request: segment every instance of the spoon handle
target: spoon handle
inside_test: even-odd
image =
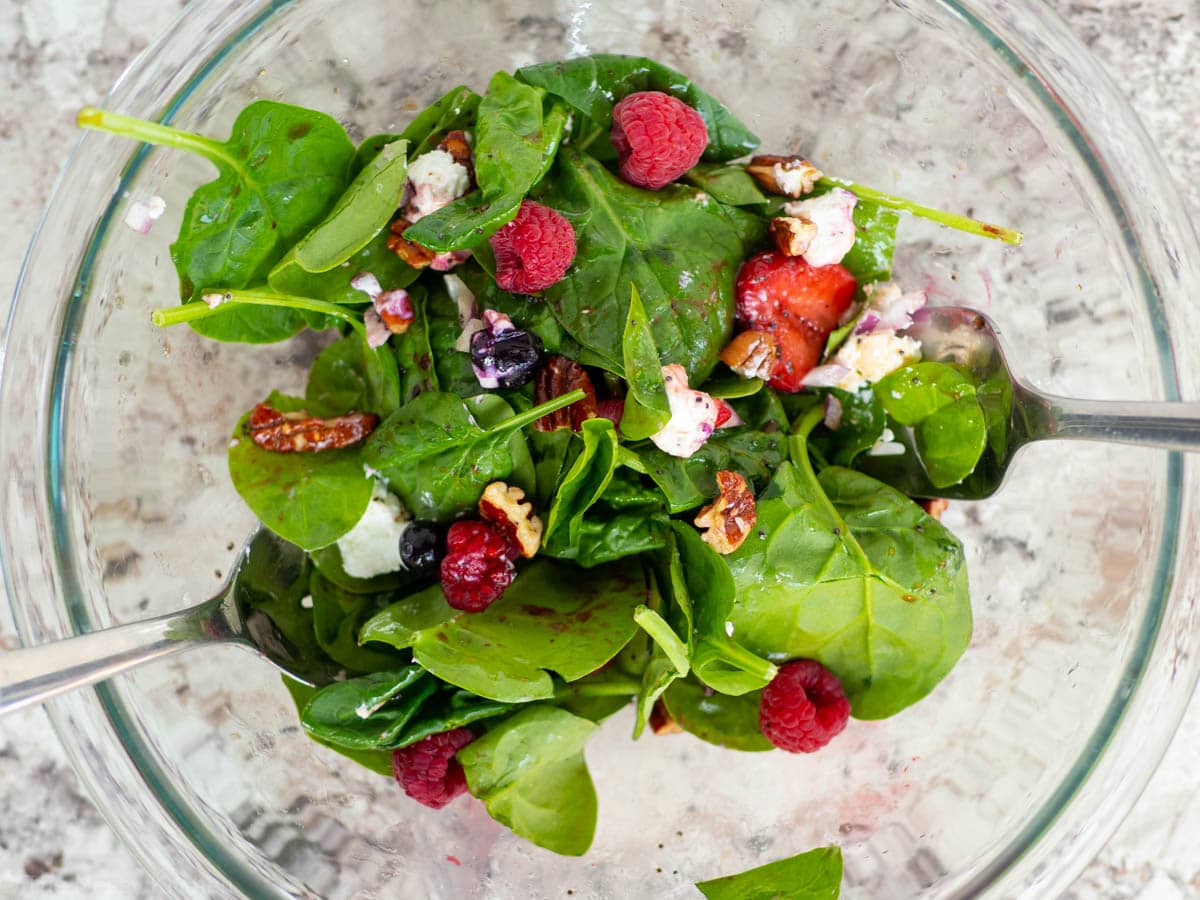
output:
[[[1200,451],[1200,403],[1081,400],[1043,394],[1023,387],[1021,402],[1028,440],[1067,438],[1132,444],[1184,451]]]
[[[43,702],[59,694],[96,683],[138,665],[223,636],[205,627],[219,610],[221,600],[215,599],[179,612],[32,647],[0,653],[0,715]]]

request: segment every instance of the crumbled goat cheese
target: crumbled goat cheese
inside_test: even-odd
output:
[[[486,327],[485,323],[479,318],[475,295],[457,275],[447,274],[442,277],[448,293],[457,306],[459,321],[463,329],[454,344],[454,349],[460,352],[469,352],[471,339],[474,334]]]
[[[155,195],[145,201],[136,201],[130,205],[123,220],[126,225],[139,234],[143,235],[148,234],[156,221],[166,212],[166,202],[162,197]]]
[[[651,437],[652,442],[666,453],[682,458],[689,458],[707,441],[714,431],[719,411],[718,403],[709,394],[689,388],[686,371],[678,363],[661,367],[669,405],[670,417],[666,425]]]
[[[862,288],[867,299],[866,306],[855,330],[859,333],[884,330],[899,331],[909,328],[913,323],[913,314],[926,305],[927,299],[925,290],[905,293],[896,283],[890,281],[867,284]]]
[[[836,188],[818,197],[787,203],[782,207],[785,214],[816,225],[817,233],[802,256],[809,265],[816,267],[840,263],[855,243],[856,232],[853,220],[853,211],[857,203],[857,197],[847,190]]]
[[[364,313],[364,321],[367,345],[373,349],[378,348],[386,344],[390,337],[391,332],[376,309],[372,306],[366,309]]]
[[[400,538],[412,519],[398,499],[377,482],[364,514],[351,530],[337,541],[345,573],[356,578],[369,578],[403,568],[399,547]]]
[[[911,338],[897,335],[890,330],[849,336],[831,361],[850,370],[835,386],[852,392],[865,383],[874,383],[901,366],[920,359],[921,347],[920,342]]]
[[[357,274],[351,278],[349,285],[352,289],[363,292],[372,300],[384,291],[381,285],[377,278],[373,273],[364,271]]]
[[[408,176],[413,191],[405,208],[405,219],[413,223],[464,195],[469,188],[470,178],[466,167],[455,161],[450,152],[435,149],[420,156],[409,165]]]

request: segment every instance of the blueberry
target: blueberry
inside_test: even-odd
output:
[[[438,566],[442,553],[441,538],[433,522],[415,521],[403,531],[399,540],[399,549],[401,560],[405,567],[412,571],[421,572],[431,572]]]
[[[544,349],[541,339],[533,333],[520,329],[511,328],[498,332],[484,330],[474,333],[471,342],[471,356],[474,367],[482,385],[504,388],[520,387],[531,381],[542,361]]]

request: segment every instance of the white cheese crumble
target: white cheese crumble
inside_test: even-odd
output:
[[[351,530],[337,541],[345,573],[356,578],[369,578],[403,568],[400,556],[399,540],[412,518],[398,499],[377,482],[364,514]]]
[[[148,234],[156,221],[166,212],[166,202],[162,197],[155,195],[144,201],[136,201],[129,206],[123,220],[126,225],[139,234],[143,235]]]
[[[471,337],[477,332],[486,328],[485,324],[479,316],[475,296],[458,275],[446,274],[443,278],[448,294],[457,305],[459,322],[463,329],[454,344],[454,349],[460,352],[469,352]]]
[[[816,267],[840,263],[855,243],[856,233],[853,217],[853,211],[857,203],[857,196],[848,191],[838,187],[818,197],[783,204],[785,214],[816,225],[817,233],[802,256],[809,265]]]
[[[663,451],[676,457],[689,458],[707,441],[714,431],[719,411],[718,403],[708,394],[689,388],[685,369],[681,365],[673,364],[661,367],[669,405],[670,417],[663,429],[650,436],[651,441]]]
[[[468,191],[470,180],[468,170],[447,151],[435,149],[418,157],[409,165],[408,176],[412,189],[412,195],[405,208],[405,218],[413,223],[464,195]]]
[[[839,349],[831,362],[849,370],[835,386],[852,392],[864,384],[878,381],[897,368],[920,359],[921,346],[919,341],[887,331],[851,335]]]

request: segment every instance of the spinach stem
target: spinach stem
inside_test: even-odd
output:
[[[621,681],[601,682],[574,685],[568,684],[557,686],[554,692],[554,699],[560,700],[578,697],[629,696],[638,694],[641,689],[641,682],[630,679]]]
[[[168,126],[92,107],[85,107],[77,114],[77,123],[79,127],[101,131],[142,141],[151,144],[179,149],[200,155],[216,165],[238,169],[237,163],[226,151],[223,145],[218,142]]]
[[[554,398],[540,405],[511,417],[485,430],[489,433],[502,433],[522,428],[550,413],[584,399],[585,393],[582,389],[578,389]]]
[[[701,639],[701,645],[707,645],[707,649],[713,652],[723,661],[765,682],[770,682],[775,676],[778,670],[777,666],[769,661],[748,650],[735,640],[726,640],[718,644],[707,639]]]
[[[340,305],[312,298],[255,290],[227,290],[210,292],[223,295],[222,301],[218,305],[211,307],[205,302],[191,302],[175,307],[153,310],[151,317],[153,324],[162,327],[223,315],[225,311],[240,305],[270,306],[315,312],[337,318],[348,323],[365,338],[365,327],[360,316]]]
[[[998,240],[1011,245],[1020,245],[1024,238],[1021,232],[1013,229],[1005,228],[960,215],[929,207],[852,182],[830,177],[825,177],[819,180],[825,184],[844,188],[854,193],[859,197],[889,208],[901,210],[963,232]]]

